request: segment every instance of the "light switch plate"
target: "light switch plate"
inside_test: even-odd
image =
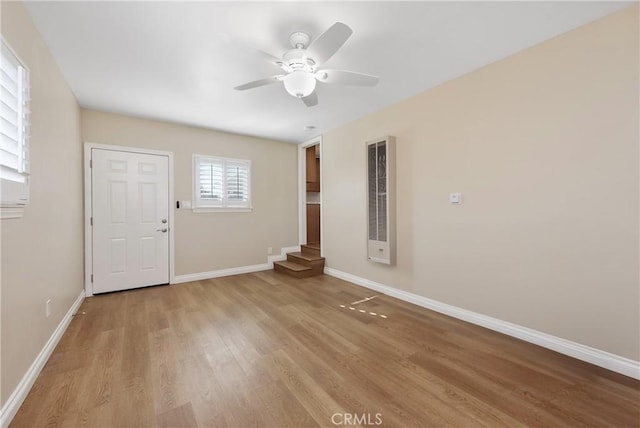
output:
[[[449,200],[450,204],[461,204],[462,202],[462,194],[460,193],[451,193],[449,196]]]

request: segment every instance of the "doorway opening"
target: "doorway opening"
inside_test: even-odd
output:
[[[306,244],[309,246],[316,246],[319,248],[321,244],[320,225],[320,155],[319,144],[305,148],[306,166],[306,215],[307,221],[306,230],[307,240]]]
[[[300,244],[317,251],[318,256],[320,256],[322,243],[321,216],[322,211],[321,200],[322,185],[321,174],[322,169],[321,150],[321,139],[319,137],[300,145],[300,152],[301,167],[300,194]]]

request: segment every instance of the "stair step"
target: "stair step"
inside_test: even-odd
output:
[[[289,256],[295,259],[302,259],[302,260],[310,262],[321,261],[325,260],[325,258],[320,256],[307,253],[306,254],[301,252],[294,252],[290,253],[287,253],[288,258]]]
[[[278,272],[284,273],[294,277],[301,278],[305,278],[317,275],[322,273],[321,269],[317,267],[305,266],[304,265],[287,260],[288,261],[278,261],[274,262],[274,270]]]
[[[301,245],[301,253],[305,254],[306,255],[311,255],[315,256],[320,257],[320,248],[319,244],[305,244]]]
[[[309,270],[313,269],[311,267],[302,265],[294,262],[288,261],[277,261],[273,264],[295,272],[300,272]]]

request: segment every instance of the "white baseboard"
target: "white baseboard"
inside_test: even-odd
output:
[[[281,254],[269,256],[267,263],[245,266],[217,270],[213,271],[190,274],[178,275],[175,276],[175,284],[209,279],[221,277],[241,274],[273,269],[273,261],[285,260],[287,252],[293,252],[300,251],[300,246],[292,246],[290,247],[283,247],[281,250]]]
[[[25,399],[40,373],[71,321],[73,316],[77,312],[85,297],[84,289],[65,315],[40,352],[0,411],[0,427],[7,428]]]
[[[354,275],[330,268],[325,268],[323,273],[379,292],[422,307],[462,320],[541,346],[572,357],[636,379],[640,379],[640,362],[545,333],[484,315],[401,290]]]

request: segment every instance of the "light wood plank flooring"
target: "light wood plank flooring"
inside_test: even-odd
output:
[[[252,427],[298,427],[372,425],[402,427],[597,426],[640,427],[640,382],[521,341],[384,296],[357,304],[350,304],[376,293],[327,276],[298,279],[269,271],[178,285],[148,288],[93,297],[84,302],[12,423],[12,427]]]

